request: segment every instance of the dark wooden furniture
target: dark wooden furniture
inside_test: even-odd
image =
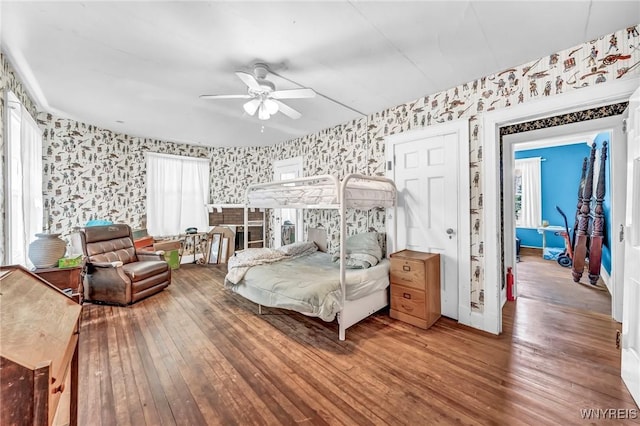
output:
[[[84,265],[79,265],[81,266],[66,268],[37,268],[31,271],[59,289],[67,292],[71,289],[71,296],[77,303],[82,303],[83,297],[82,272],[83,272]]]
[[[595,143],[591,149],[588,171],[582,193],[582,201],[580,205],[579,215],[574,244],[574,257],[572,267],[572,274],[574,282],[579,282],[583,274],[586,261],[589,235],[590,211],[590,205],[593,188],[593,180],[594,164],[596,153]]]
[[[249,239],[248,246],[251,248],[266,247],[265,239],[265,214],[264,209],[249,209],[248,214],[248,229],[245,233],[244,224],[244,206],[232,204],[210,204],[208,207],[210,211],[209,216],[209,226],[222,226],[231,229],[235,234],[234,250],[240,250],[244,249],[244,241],[245,235]]]
[[[82,307],[57,288],[21,266],[0,267],[0,358],[0,394],[2,402],[0,410],[0,425],[41,425],[64,424],[77,425],[79,320]]]
[[[605,221],[603,203],[606,191],[606,177],[607,141],[602,144],[597,184],[594,195],[593,185],[595,169],[596,145],[592,145],[589,161],[588,172],[585,179],[583,166],[583,176],[584,186],[581,182],[582,196],[578,204],[579,212],[574,247],[574,254],[572,270],[573,281],[577,282],[581,279],[586,265],[588,272],[589,282],[595,286],[600,276],[602,256],[602,248],[604,237]]]
[[[390,255],[391,266],[390,267],[391,297],[390,316],[421,328],[427,329],[441,316],[440,280],[440,255],[408,250],[403,250]]]
[[[600,166],[595,194],[595,202],[593,222],[591,232],[589,250],[589,280],[592,285],[596,285],[600,275],[602,256],[602,248],[604,236],[605,221],[603,203],[606,191],[606,168],[605,168],[607,156],[607,142],[605,141],[602,146],[600,161]]]

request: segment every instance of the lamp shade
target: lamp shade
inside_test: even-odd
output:
[[[252,99],[244,104],[243,107],[246,113],[252,116],[255,114],[258,108],[261,104],[260,100],[258,99]]]
[[[276,114],[278,112],[279,108],[278,104],[273,100],[271,99],[265,99],[263,102],[267,110],[270,115]]]
[[[270,115],[267,109],[267,108],[263,102],[261,102],[259,107],[258,110],[258,116],[260,120],[268,120],[270,117]]]

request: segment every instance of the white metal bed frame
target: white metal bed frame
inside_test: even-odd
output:
[[[249,185],[247,189],[244,210],[244,227],[248,230],[248,214],[249,208],[285,208],[308,209],[338,209],[340,220],[340,280],[342,309],[337,315],[339,326],[339,340],[345,340],[346,329],[388,305],[388,293],[386,288],[375,292],[357,300],[346,300],[345,276],[346,272],[345,260],[346,254],[346,209],[350,209],[393,208],[392,216],[387,215],[387,219],[392,219],[393,239],[397,234],[397,192],[394,181],[385,177],[369,176],[358,174],[349,174],[341,181],[333,175],[321,175],[267,183]],[[391,207],[385,202],[378,199],[348,199],[349,184],[356,181],[365,182],[381,182],[388,186],[386,190],[393,190],[393,199]],[[329,202],[323,202],[316,204],[307,204],[294,200],[287,196],[287,192],[293,192],[301,186],[311,186],[320,184],[325,186],[329,183],[334,189],[334,194]],[[265,196],[277,189],[278,196],[269,198]],[[248,241],[245,237],[244,248],[248,248]],[[397,247],[395,240],[392,246]]]

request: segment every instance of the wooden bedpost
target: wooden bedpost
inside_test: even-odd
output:
[[[582,276],[584,269],[587,253],[588,233],[590,217],[590,201],[592,196],[593,186],[594,163],[596,154],[596,147],[594,142],[591,149],[588,170],[582,194],[582,201],[574,246],[574,256],[572,270],[572,274],[574,282],[579,282]]]
[[[603,233],[605,223],[604,222],[603,202],[606,191],[605,182],[605,167],[607,156],[607,142],[605,141],[602,146],[601,153],[600,166],[595,196],[596,200],[596,205],[594,209],[594,219],[591,234],[589,254],[589,280],[592,285],[596,285],[600,275],[602,255]]]
[[[584,157],[581,172],[581,176],[578,190],[576,211],[574,221],[572,242],[575,243],[577,230],[578,229],[580,213],[582,204],[582,199],[585,183],[587,169],[588,163],[588,157]]]

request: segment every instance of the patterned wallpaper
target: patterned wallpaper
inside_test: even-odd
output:
[[[304,156],[304,175],[331,173],[341,177],[350,172],[379,175],[385,174],[384,138],[389,135],[448,121],[463,119],[469,120],[470,139],[471,233],[471,303],[474,310],[482,311],[484,280],[482,204],[483,150],[479,117],[483,112],[517,105],[540,98],[558,95],[640,73],[640,35],[634,26],[524,64],[433,94],[316,133],[268,147],[212,148],[184,145],[129,136],[41,113],[38,120],[45,133],[45,203],[52,206],[54,229],[64,234],[92,218],[105,218],[141,226],[144,221],[144,150],[211,158],[211,203],[241,203],[247,183],[271,181],[273,161],[298,156]],[[384,212],[375,210],[370,212],[354,211],[347,215],[351,233],[367,230],[385,230]],[[335,247],[337,241],[338,217],[336,211],[309,211],[305,213],[306,226],[324,225],[328,230],[330,246]],[[269,214],[270,229],[274,225]]]
[[[90,219],[104,219],[119,223],[127,223],[135,229],[145,225],[146,194],[145,180],[146,174],[144,153],[148,151],[210,159],[211,152],[210,148],[129,136],[71,120],[58,118],[43,112],[38,117],[38,122],[43,130],[43,154],[45,208],[49,208],[52,216],[51,230],[66,236],[76,227],[81,227]]]

